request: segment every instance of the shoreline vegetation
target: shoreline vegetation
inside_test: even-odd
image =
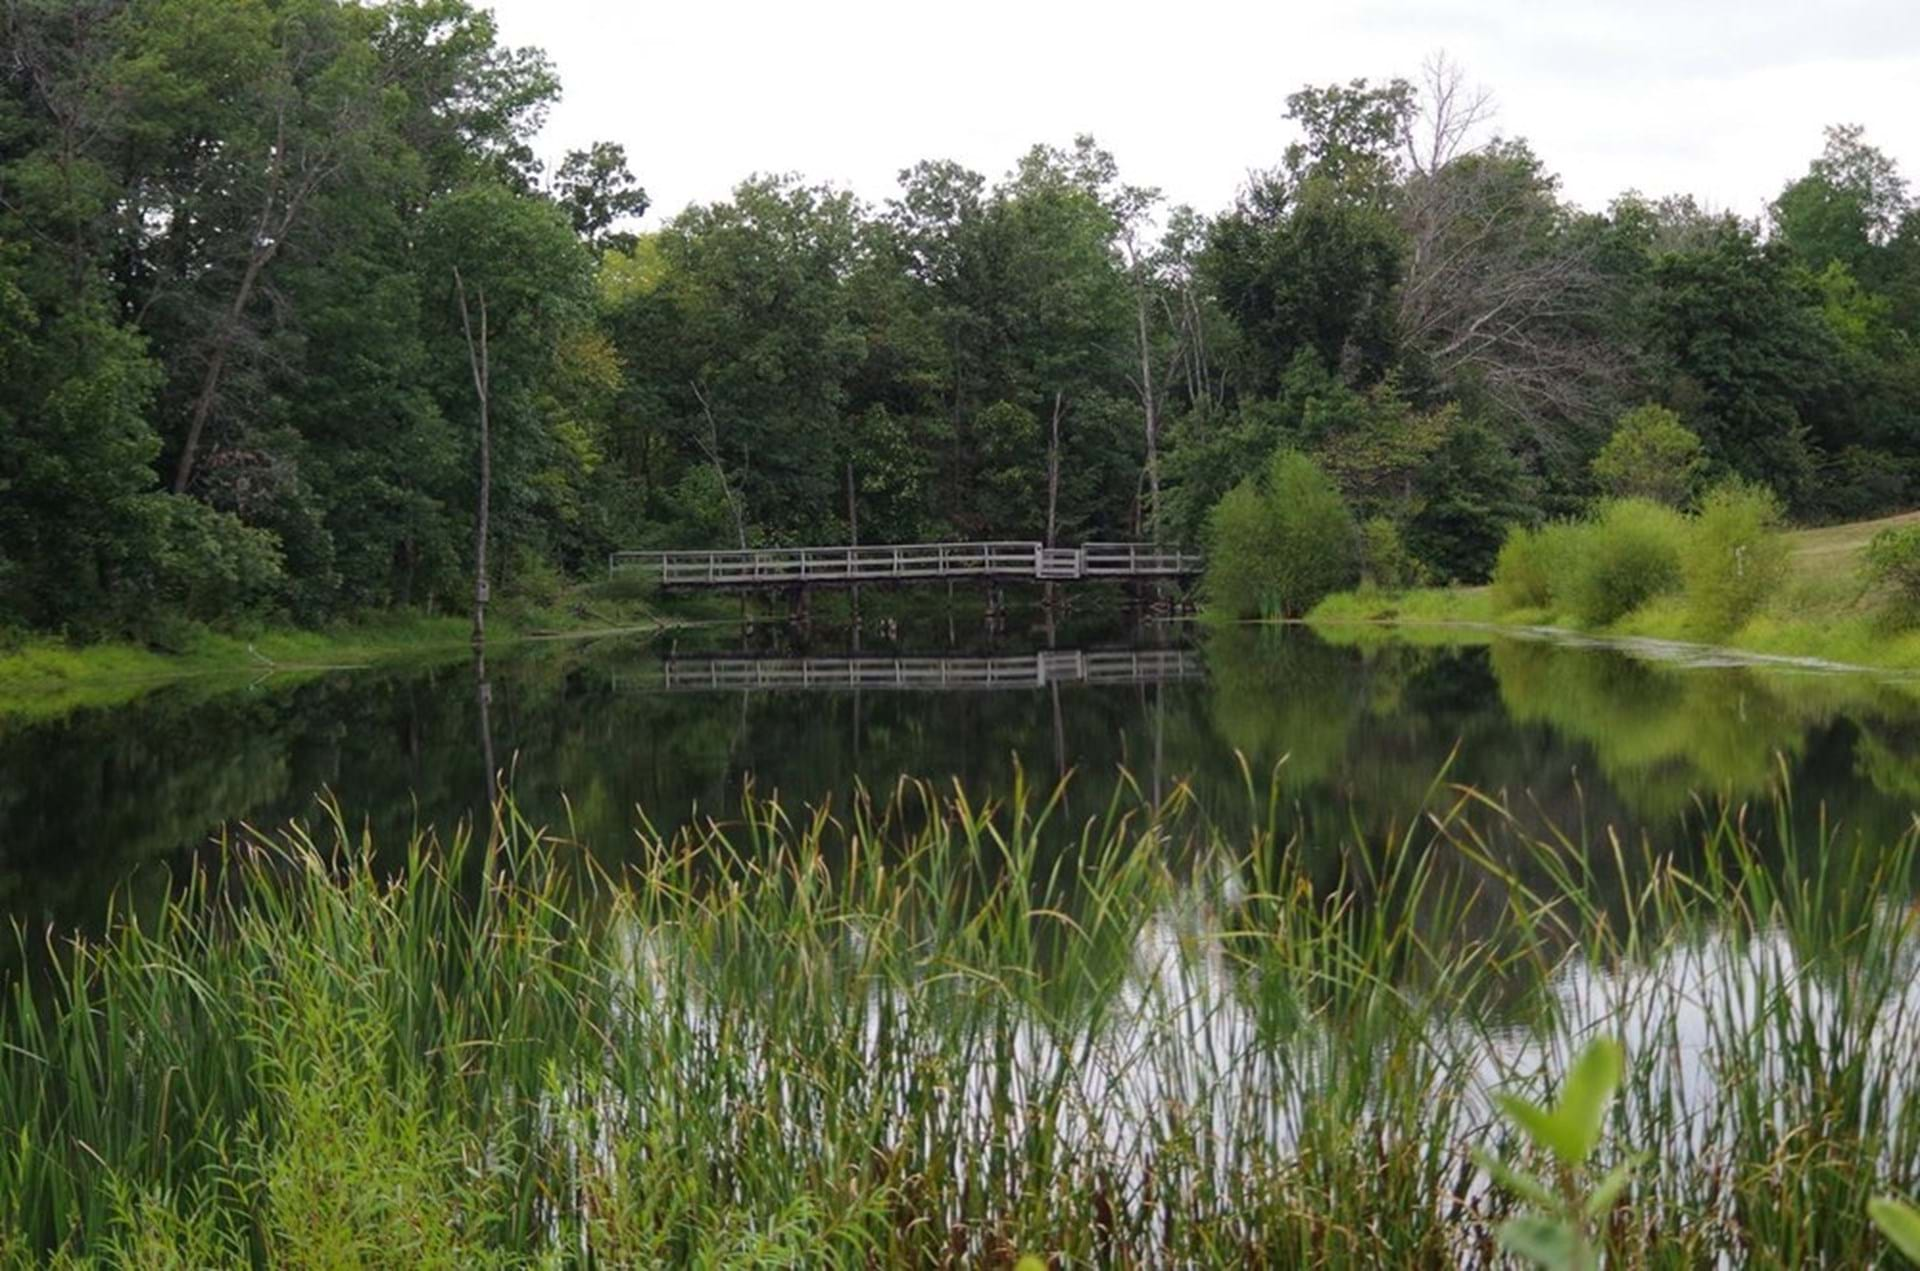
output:
[[[0,1264],[12,1265],[550,1265],[1012,1264],[1026,1256],[1119,1265],[1432,1266],[1485,1262],[1524,1203],[1483,1161],[1537,1170],[1546,1158],[1500,1120],[1511,1095],[1550,1102],[1590,1040],[1616,1037],[1626,1052],[1618,1100],[1595,1129],[1594,1169],[1642,1161],[1591,1220],[1609,1265],[1866,1265],[1886,1248],[1867,1220],[1872,1197],[1916,1191],[1920,1114],[1910,1059],[1920,1024],[1913,984],[1915,841],[1795,840],[1787,796],[1719,813],[1686,845],[1524,836],[1493,797],[1436,779],[1425,816],[1383,839],[1304,844],[1249,770],[1250,833],[1227,842],[1183,789],[1154,806],[1124,779],[1074,825],[1058,789],[1023,786],[995,805],[920,783],[828,813],[750,802],[737,821],[642,840],[639,862],[615,874],[499,805],[495,833],[377,845],[336,823],[228,845],[183,879],[159,913],[122,909],[103,938],[63,938],[12,984],[0,1042]]]
[[[199,678],[257,679],[264,676],[291,677],[419,659],[447,659],[471,654],[472,619],[467,615],[436,616],[405,611],[372,615],[318,629],[266,628],[251,636],[193,627],[167,649],[126,641],[74,644],[32,637],[11,648],[0,647],[0,717],[57,717],[79,707],[120,705],[166,685]],[[507,611],[489,614],[487,649],[502,650],[533,641],[658,632],[697,621],[649,612]]]
[[[1778,664],[1836,671],[1920,671],[1920,628],[1903,621],[1899,611],[1858,576],[1868,545],[1879,532],[1920,526],[1920,511],[1865,522],[1782,533],[1788,551],[1783,579],[1752,613],[1729,630],[1705,629],[1682,595],[1671,592],[1656,595],[1607,623],[1584,623],[1564,605],[1503,607],[1498,585],[1388,589],[1365,586],[1325,597],[1305,618],[1312,627],[1371,625],[1405,628],[1447,628],[1538,637],[1584,637],[1613,643],[1629,652],[1707,656],[1721,653],[1759,665]]]
[[[287,677],[388,664],[413,659],[448,659],[471,653],[471,616],[395,610],[365,615],[317,629],[267,626],[249,634],[196,624],[181,625],[164,643],[117,640],[76,643],[34,634],[21,634],[11,644],[0,638],[0,719],[56,717],[78,707],[120,705],[156,688],[194,678],[254,679],[264,675]],[[573,585],[535,605],[511,601],[489,608],[487,650],[503,650],[534,641],[644,635],[685,628],[738,623],[742,612],[734,596],[683,596],[664,600],[645,587],[617,580]],[[869,621],[933,614],[944,602],[936,593],[880,592],[862,597],[861,610]],[[851,603],[844,594],[827,593],[815,604],[815,619],[828,622],[848,621]],[[1081,613],[1102,613],[1117,603],[1112,596],[1093,596],[1075,607]],[[785,611],[756,600],[753,621],[781,623]],[[969,594],[967,613],[977,603]]]

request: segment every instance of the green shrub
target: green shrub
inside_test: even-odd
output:
[[[281,550],[275,535],[196,500],[156,494],[142,497],[140,504],[153,554],[137,566],[128,561],[130,580],[150,598],[142,610],[201,621],[225,620],[269,608],[285,582]]]
[[[1699,514],[1689,529],[1683,551],[1683,569],[1687,608],[1695,625],[1718,635],[1733,631],[1752,616],[1785,579],[1790,549],[1781,531],[1784,508],[1768,488],[1736,478],[1715,487],[1702,502]]]
[[[1376,516],[1365,521],[1360,528],[1361,575],[1366,582],[1382,589],[1397,590],[1416,585],[1422,581],[1425,572],[1420,562],[1412,555],[1397,524],[1386,516]]]
[[[507,566],[501,573],[504,597],[537,608],[550,609],[559,605],[566,595],[568,581],[554,564],[538,552],[523,546],[509,552]]]
[[[1623,617],[1655,597],[1678,590],[1683,583],[1682,548],[1686,538],[1686,523],[1679,513],[1666,506],[1644,499],[1619,499],[1605,504],[1596,520],[1582,530],[1574,549],[1562,562],[1561,581],[1554,583],[1555,594],[1577,621],[1586,626],[1605,626]]]
[[[1862,571],[1866,582],[1889,593],[1902,618],[1908,618],[1920,613],[1920,524],[1894,527],[1880,531],[1868,544],[1863,557]]]
[[[1686,504],[1705,464],[1700,437],[1684,427],[1678,415],[1666,408],[1649,404],[1622,415],[1613,435],[1592,461],[1592,471],[1604,492],[1616,497],[1646,499],[1674,507]]]
[[[1219,500],[1209,518],[1209,556],[1205,587],[1211,603],[1232,617],[1301,615],[1326,595],[1357,580],[1358,537],[1348,506],[1329,478],[1308,457],[1285,448],[1274,455],[1263,486],[1244,481]]]
[[[1272,585],[1270,545],[1274,535],[1268,502],[1250,478],[1231,489],[1217,502],[1209,516],[1207,565],[1204,584],[1210,602],[1229,617],[1261,617]]]
[[[1491,582],[1495,608],[1500,611],[1549,608],[1557,597],[1556,587],[1566,576],[1571,561],[1580,549],[1580,540],[1590,527],[1564,520],[1536,528],[1517,527],[1509,533],[1494,563]]]

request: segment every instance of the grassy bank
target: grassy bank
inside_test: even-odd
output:
[[[53,718],[79,707],[117,705],[160,686],[189,677],[294,677],[334,669],[409,659],[440,659],[464,656],[471,650],[471,616],[436,616],[400,610],[372,613],[317,629],[264,627],[239,634],[186,625],[160,642],[107,641],[78,644],[31,636],[0,645],[0,718]],[[684,620],[650,603],[588,588],[542,604],[503,604],[488,614],[489,648],[505,647],[522,640],[660,627]]]
[[[1786,533],[1790,553],[1785,583],[1752,615],[1729,631],[1702,628],[1679,596],[1660,596],[1604,626],[1583,625],[1558,608],[1503,608],[1489,587],[1420,588],[1397,592],[1364,589],[1330,596],[1312,611],[1308,621],[1319,623],[1485,624],[1556,627],[1599,635],[1702,643],[1761,655],[1816,659],[1855,666],[1897,670],[1920,670],[1920,629],[1898,621],[1859,578],[1860,560],[1867,544],[1881,529],[1920,522],[1920,512],[1880,520]]]
[[[183,624],[162,640],[73,642],[38,636],[0,636],[0,719],[57,717],[80,707],[119,705],[159,686],[189,677],[287,677],[396,660],[457,658],[469,651],[471,624],[467,615],[431,616],[413,610],[374,612],[316,630],[269,626],[237,632]],[[573,637],[686,625],[786,619],[784,603],[754,596],[743,610],[739,597],[720,595],[661,596],[630,578],[570,586],[534,601],[510,600],[494,605],[488,617],[489,647],[505,647],[522,640]],[[887,620],[924,622],[955,617],[976,626],[982,604],[977,589],[966,589],[951,606],[941,590],[866,590],[861,601],[862,620],[875,627]],[[827,590],[819,595],[813,609],[814,620],[829,625],[849,620],[853,609],[848,592]],[[1080,616],[1095,618],[1118,610],[1118,591],[1085,598]],[[1038,588],[1022,590],[1016,599],[1037,606]]]
[[[1653,1154],[1601,1227],[1619,1265],[1864,1265],[1882,1252],[1864,1216],[1868,1196],[1920,1182],[1920,1100],[1909,1099],[1920,1010],[1913,988],[1915,844],[1762,843],[1758,817],[1722,820],[1681,860],[1626,847],[1514,839],[1499,811],[1469,791],[1435,789],[1432,820],[1390,842],[1300,845],[1248,781],[1265,829],[1225,843],[1181,797],[1151,809],[1126,790],[1079,827],[1040,791],[985,809],[920,786],[836,820],[760,805],[739,824],[648,845],[644,864],[613,878],[509,815],[498,846],[418,844],[387,868],[351,838],[238,849],[152,921],[123,920],[103,942],[60,947],[55,972],[14,985],[0,1025],[0,1247],[17,1264],[89,1258],[111,1265],[1005,1265],[1030,1252],[1075,1265],[1453,1266],[1486,1259],[1514,1200],[1480,1174],[1472,1147],[1527,1158],[1490,1108],[1494,1090],[1545,1092],[1583,1037],[1622,1037],[1631,1063],[1601,1155]]]

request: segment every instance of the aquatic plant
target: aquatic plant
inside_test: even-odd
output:
[[[1920,1113],[1910,1061],[1920,1034],[1911,842],[1794,841],[1788,819],[1730,806],[1683,859],[1609,836],[1531,838],[1487,795],[1436,781],[1424,817],[1388,839],[1306,843],[1288,828],[1284,790],[1247,774],[1253,829],[1227,841],[1183,788],[1156,805],[1125,779],[1098,805],[1022,785],[1002,803],[919,783],[847,807],[807,810],[751,801],[739,819],[663,838],[640,826],[636,861],[616,871],[502,804],[496,833],[421,840],[388,862],[339,824],[235,841],[183,878],[158,914],[121,911],[101,940],[29,935],[0,1023],[0,1256],[30,1266],[67,1257],[114,1265],[1011,1264],[1028,1255],[1132,1265],[1449,1266],[1492,1259],[1518,1205],[1474,1149],[1514,1156],[1521,1142],[1494,1129],[1499,1108],[1566,1108],[1578,1039],[1614,1035],[1626,1045],[1608,1140],[1648,1154],[1625,1207],[1593,1209],[1585,1235],[1611,1264],[1858,1263],[1878,1249],[1867,1201],[1920,1184]]]

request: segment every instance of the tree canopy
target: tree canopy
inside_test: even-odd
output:
[[[215,9],[189,0],[15,0],[5,6],[0,83],[0,626],[164,640],[179,620],[325,619],[369,607],[458,605],[471,584],[477,418],[455,281],[486,301],[492,342],[495,582],[588,570],[615,548],[897,540],[1008,537],[1201,540],[1250,523],[1280,453],[1312,466],[1411,576],[1482,578],[1507,527],[1568,513],[1596,496],[1739,478],[1766,485],[1798,517],[1865,516],[1913,503],[1920,474],[1920,220],[1905,175],[1858,127],[1839,126],[1758,224],[1628,192],[1603,212],[1566,204],[1545,157],[1492,127],[1490,98],[1442,60],[1413,77],[1306,86],[1286,99],[1287,128],[1229,208],[1169,207],[1089,136],[1033,146],[996,178],[936,157],[909,166],[879,204],[793,174],[748,174],[728,197],[659,216],[623,148],[597,142],[542,166],[533,139],[560,86],[542,53],[503,46],[489,14],[465,0],[238,0]],[[1614,434],[1627,411],[1660,435]]]

